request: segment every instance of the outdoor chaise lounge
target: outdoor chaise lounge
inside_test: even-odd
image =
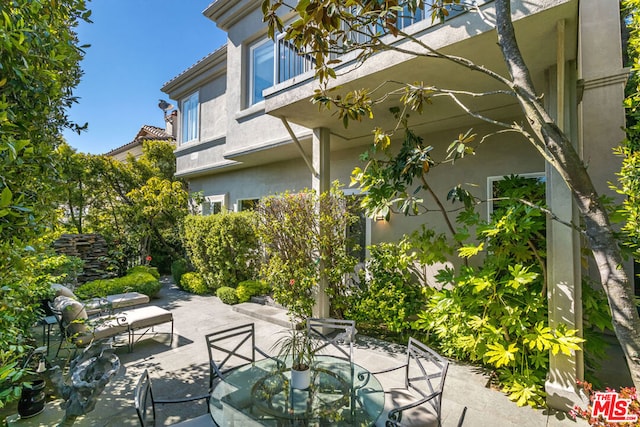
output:
[[[129,351],[133,351],[134,344],[148,332],[153,331],[155,326],[171,322],[171,342],[173,337],[173,317],[171,312],[156,306],[148,306],[126,310],[121,312],[89,318],[83,303],[65,296],[57,296],[51,307],[61,327],[62,339],[68,339],[78,347],[85,347],[93,341],[115,337],[127,333]]]
[[[118,294],[108,295],[102,298],[93,298],[88,300],[82,301],[89,317],[104,311],[116,310],[144,304],[149,302],[149,296],[136,292],[127,292]],[[54,298],[60,296],[65,296],[80,301],[80,299],[66,286],[58,284],[54,284],[50,286],[54,293]]]

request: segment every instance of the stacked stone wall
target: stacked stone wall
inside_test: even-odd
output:
[[[94,280],[112,277],[114,276],[107,271],[109,255],[107,243],[101,235],[97,234],[63,234],[59,239],[54,242],[53,246],[57,253],[80,258],[84,261],[83,271],[78,276],[77,280],[79,284],[85,283]]]

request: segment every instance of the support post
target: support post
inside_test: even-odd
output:
[[[549,327],[553,330],[563,324],[570,329],[578,329],[578,335],[582,337],[582,304],[580,252],[580,240],[577,232],[572,228],[550,219],[547,224],[547,254]],[[571,409],[577,404],[582,404],[582,399],[577,390],[576,379],[583,379],[584,371],[583,351],[576,351],[568,356],[560,352],[557,354],[549,353],[549,372],[545,385],[547,396],[547,404],[551,407],[566,411]],[[555,72],[555,105],[549,106],[559,127],[575,141],[577,137],[573,115],[567,108],[566,99],[575,99],[575,89],[567,85],[567,81],[575,81],[575,78],[568,78],[566,70],[565,45],[565,22],[562,20],[557,23],[557,62]],[[547,203],[553,213],[566,223],[579,224],[577,210],[574,203],[572,192],[555,169],[547,167]]]
[[[317,172],[317,175],[312,175],[312,188],[318,196],[330,190],[330,131],[326,128],[317,128],[313,130],[313,138],[312,142],[313,150],[312,156],[313,170]],[[325,274],[320,274],[315,304],[313,308],[313,313],[314,317],[325,318],[330,316],[330,302],[326,292],[328,285],[328,281]],[[317,207],[318,211],[317,214],[320,215],[324,207],[319,203]],[[321,258],[318,267],[321,272],[325,270]],[[319,232],[320,234],[325,232],[321,226]]]

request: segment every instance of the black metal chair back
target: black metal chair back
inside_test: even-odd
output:
[[[319,351],[328,347],[337,350],[337,355],[332,355],[351,362],[353,361],[353,345],[357,331],[355,327],[355,321],[350,320],[327,318],[307,318],[307,329],[310,336],[323,342],[318,349]]]
[[[405,380],[405,385],[407,389],[412,389],[424,398],[432,396],[428,401],[435,411],[439,422],[441,413],[442,395],[449,362],[430,348],[414,338],[410,337],[407,350],[407,360]]]
[[[151,384],[147,370],[146,369],[140,377],[136,386],[134,398],[134,403],[137,414],[142,427],[153,426],[155,423],[155,404]]]
[[[58,357],[59,352],[63,344],[63,343],[67,342],[69,338],[67,329],[64,324],[61,311],[55,307],[51,301],[47,301],[47,305],[50,311],[55,318],[59,327],[60,333],[60,340],[54,357]]]
[[[210,365],[210,379],[209,386],[211,390],[213,383],[216,378],[224,379],[224,374],[232,369],[255,361],[256,346],[255,345],[255,329],[253,323],[250,323],[214,332],[205,336],[208,350]]]
[[[213,427],[218,426],[209,411],[208,401],[211,394],[197,395],[193,395],[184,398],[160,399],[154,397],[151,381],[146,368],[140,377],[136,386],[134,397],[134,403],[141,427],[155,426],[156,420],[156,405],[167,404],[178,404],[202,400],[207,402],[207,413],[188,420],[172,424],[175,426],[190,426]]]

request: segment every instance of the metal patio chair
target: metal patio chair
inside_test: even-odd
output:
[[[337,350],[337,354],[330,354],[353,363],[353,345],[357,331],[355,327],[355,321],[350,320],[327,318],[307,318],[307,331],[310,336],[323,342],[323,344],[319,346],[318,351],[328,347],[333,350]]]
[[[209,383],[209,390],[213,388],[215,378],[224,379],[225,373],[240,366],[255,362],[256,358],[256,352],[267,358],[272,357],[255,345],[255,328],[254,323],[250,323],[221,330],[209,334],[205,336],[209,357],[209,366],[210,370]]]
[[[194,396],[181,399],[156,399],[154,396],[151,382],[146,368],[139,379],[135,390],[134,401],[135,408],[141,425],[141,427],[155,426],[156,416],[156,404],[174,404],[198,401],[199,400],[209,400],[210,394]],[[173,426],[190,427],[214,427],[218,426],[209,411],[209,406],[207,401],[207,413],[185,421],[173,424]]]
[[[407,349],[407,358],[404,364],[388,369],[372,373],[377,375],[397,370],[404,369],[404,387],[385,389],[385,396],[389,397],[386,402],[391,404],[381,417],[385,419],[385,426],[390,427],[415,425],[426,426],[424,417],[430,415],[437,421],[437,425],[441,427],[441,413],[442,395],[449,363],[445,358],[441,356],[424,344],[413,338],[409,338]],[[463,423],[466,407],[459,422]]]

